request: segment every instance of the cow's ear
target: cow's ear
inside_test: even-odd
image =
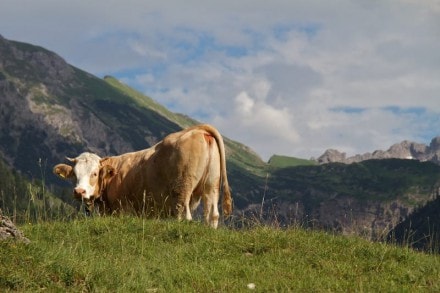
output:
[[[100,177],[103,179],[109,179],[115,175],[116,173],[116,172],[115,168],[109,165],[105,165],[101,167],[100,172]]]
[[[73,170],[72,166],[65,164],[59,164],[53,167],[53,173],[63,179],[70,179],[73,175]]]

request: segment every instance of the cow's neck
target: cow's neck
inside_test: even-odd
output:
[[[133,166],[140,166],[142,161],[146,161],[154,153],[155,145],[153,147],[146,149],[138,151],[127,153],[117,156],[109,157],[104,163],[112,166],[120,176],[125,177],[127,173]]]

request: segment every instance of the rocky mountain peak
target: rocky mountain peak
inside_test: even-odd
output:
[[[346,157],[346,153],[344,153],[334,149],[327,149],[324,153],[323,155],[322,155],[317,159],[320,164],[322,164],[334,162],[340,162],[345,161]]]
[[[41,47],[31,45],[14,41],[10,41],[1,37],[0,40],[0,54],[3,58],[0,58],[0,68],[6,71],[12,76],[27,80],[37,81],[41,81],[47,84],[54,84],[58,85],[72,78],[74,74],[74,69],[68,65],[66,61],[58,55]]]
[[[429,147],[431,150],[435,150],[439,151],[440,149],[440,136],[436,136],[438,137],[433,138],[429,146]]]
[[[377,150],[371,153],[358,154],[350,157],[346,157],[346,154],[334,149],[328,149],[317,159],[318,163],[322,164],[334,162],[347,163],[347,164],[372,159],[385,159],[389,158],[408,159],[415,159],[421,161],[431,161],[436,163],[440,163],[440,136],[433,138],[429,146],[424,144],[405,140],[399,143],[393,144],[387,151]]]

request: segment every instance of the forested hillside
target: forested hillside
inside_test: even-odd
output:
[[[18,172],[9,168],[0,158],[0,208],[4,214],[9,215],[14,222],[23,223],[34,222],[38,220],[56,219],[59,218],[67,219],[75,214],[75,208],[76,204],[72,202],[71,196],[58,191],[56,196],[48,190],[44,180],[44,173],[40,179],[29,180]],[[43,165],[40,169],[43,170]]]

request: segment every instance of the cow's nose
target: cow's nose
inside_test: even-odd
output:
[[[80,198],[80,199],[84,197],[86,193],[85,189],[81,188],[77,188],[79,187],[75,188],[74,189],[74,195],[76,198]]]

